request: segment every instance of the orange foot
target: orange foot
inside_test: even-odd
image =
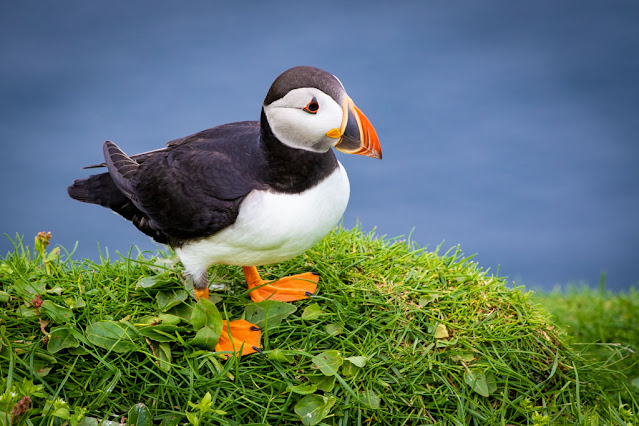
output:
[[[239,356],[251,354],[260,351],[260,347],[261,329],[253,324],[243,319],[239,319],[230,322],[226,321],[223,322],[223,328],[218,343],[215,348],[216,351],[222,352],[239,353]],[[222,354],[226,359],[230,358],[230,354]],[[230,337],[229,335],[230,328]]]
[[[273,300],[287,302],[309,298],[309,296],[315,293],[319,279],[319,274],[310,272],[286,277],[276,281],[263,281],[260,276],[257,270],[253,265],[248,267],[243,267],[243,271],[250,291],[250,297],[255,302],[259,302],[265,300]]]

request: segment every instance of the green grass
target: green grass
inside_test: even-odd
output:
[[[623,373],[622,384],[629,389],[621,394],[627,401],[639,400],[639,292],[633,288],[626,292],[610,292],[605,289],[605,276],[602,276],[598,290],[583,285],[579,286],[570,286],[564,291],[557,290],[549,293],[537,293],[534,298],[549,312],[553,314],[561,325],[567,329],[573,347],[578,347],[590,359],[606,362],[617,370]]]
[[[610,345],[611,359],[594,358],[581,346],[572,345],[567,334],[520,289],[507,288],[505,280],[487,275],[472,260],[455,251],[441,255],[409,246],[405,241],[380,238],[339,229],[303,255],[287,262],[260,269],[266,279],[308,271],[322,274],[317,297],[290,304],[264,303],[257,308],[248,298],[240,268],[219,266],[210,268],[211,281],[228,286],[212,298],[218,310],[185,296],[180,264],[166,254],[149,253],[100,262],[59,260],[39,242],[32,253],[17,239],[15,251],[0,262],[0,402],[0,426],[24,395],[31,397],[31,406],[19,419],[19,424],[97,424],[97,419],[145,424],[145,415],[156,424],[300,424],[360,425],[447,424],[458,425],[637,424],[638,404],[628,396],[613,361],[625,354],[623,348]],[[223,362],[211,349],[219,321],[218,314],[231,320],[245,315],[262,323],[264,356],[256,354]]]

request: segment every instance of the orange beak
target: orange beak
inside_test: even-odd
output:
[[[350,97],[346,96],[343,102],[343,117],[341,127],[338,134],[336,129],[332,130],[341,138],[335,146],[335,148],[344,153],[362,155],[374,158],[381,159],[382,155],[381,149],[378,137],[375,130],[368,119],[359,108],[357,108]]]

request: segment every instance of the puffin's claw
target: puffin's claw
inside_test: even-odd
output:
[[[218,343],[214,349],[218,352],[226,352],[235,353],[240,355],[246,355],[257,352],[262,352],[260,348],[261,329],[248,321],[241,319],[230,321],[223,321],[223,328]],[[226,359],[230,358],[230,354],[222,354]]]

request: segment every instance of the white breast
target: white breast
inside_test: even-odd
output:
[[[319,184],[299,194],[285,194],[268,191],[252,191],[241,204],[238,217],[234,224],[208,238],[185,244],[176,251],[189,273],[196,276],[204,272],[211,265],[217,263],[244,266],[256,266],[284,261],[303,253],[325,236],[340,220],[346,208],[350,193],[348,176],[340,163],[339,167]]]

